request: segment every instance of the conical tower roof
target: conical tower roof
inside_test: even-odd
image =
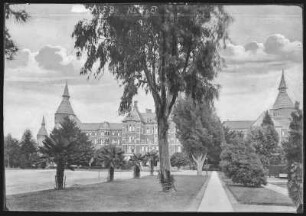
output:
[[[284,75],[284,71],[282,71],[282,75],[278,90],[279,90],[278,96],[277,97],[274,103],[273,108],[273,109],[288,108],[293,108],[294,106],[294,105],[286,91],[287,88]]]
[[[63,95],[62,96],[63,98],[56,112],[56,114],[64,114],[75,115],[69,100],[70,97],[68,87],[67,81],[66,83]]]
[[[45,121],[44,116],[41,124],[41,128],[40,128],[38,133],[37,136],[48,136],[47,129],[46,131],[45,125]]]
[[[68,87],[68,85],[66,81],[64,92],[62,96],[65,97],[71,98],[70,97]]]
[[[280,82],[278,90],[279,88],[279,91],[286,91],[287,88],[284,76],[284,70],[282,70],[282,74],[281,81]]]

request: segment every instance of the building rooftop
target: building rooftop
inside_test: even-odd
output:
[[[237,130],[242,129],[247,129],[251,127],[253,125],[254,121],[247,120],[245,121],[225,121],[224,120],[223,125],[230,128],[231,129]]]
[[[156,117],[155,113],[149,112],[145,112],[147,113],[140,113],[145,123],[156,123]]]
[[[284,92],[280,91],[276,99],[272,108],[274,109],[287,108],[294,108],[294,105],[286,91]]]
[[[67,83],[66,83],[63,95],[62,96],[62,100],[56,112],[56,114],[66,114],[75,115],[69,100],[70,95],[69,97],[69,94],[68,87]]]
[[[41,128],[40,128],[38,133],[37,136],[48,136],[47,129],[46,131],[45,125],[45,121],[44,116],[41,124]]]
[[[287,108],[293,108],[294,106],[294,105],[286,91],[287,88],[285,80],[284,72],[282,69],[282,74],[281,79],[278,90],[279,90],[279,93],[276,99],[272,108],[274,109]]]
[[[113,130],[121,130],[122,128],[122,124],[120,123],[112,123],[105,122],[101,123],[84,123],[80,124],[80,128],[81,130],[90,131],[98,130],[102,128]]]

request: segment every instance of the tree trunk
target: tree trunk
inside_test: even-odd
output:
[[[203,154],[202,154],[195,157],[193,154],[192,157],[196,163],[197,165],[197,175],[202,175],[202,170],[207,154],[207,153]]]
[[[56,180],[57,188],[55,189],[62,190],[64,187],[64,174],[65,164],[63,160],[61,158],[57,164]]]
[[[134,166],[134,178],[140,178],[140,170],[139,166],[135,165],[137,166]]]
[[[3,176],[3,210],[5,211],[9,211],[8,207],[7,209],[6,200],[6,180],[5,173],[5,169],[4,169]],[[3,163],[3,169],[4,167],[4,165]]]
[[[8,153],[7,157],[8,155],[8,159],[7,162],[8,160],[7,168],[10,168],[10,157]]]
[[[173,188],[174,188],[173,182],[171,178],[170,171],[170,164],[169,151],[169,147],[167,137],[167,132],[169,127],[168,122],[166,117],[164,117],[158,119],[158,142],[159,146],[160,164],[160,177],[164,193],[165,192],[166,192]]]
[[[110,182],[114,180],[114,167],[110,166],[109,169],[108,177],[108,181]]]
[[[154,175],[154,160],[151,159],[150,162],[150,175]]]

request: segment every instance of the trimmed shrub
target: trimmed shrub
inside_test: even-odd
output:
[[[234,183],[239,183],[245,186],[247,186],[260,187],[262,184],[265,185],[267,184],[267,181],[264,170],[261,165],[255,164],[251,164],[247,162],[246,163],[240,162],[235,162],[231,165],[232,167],[232,174],[231,178]]]
[[[181,168],[179,167],[185,166],[189,164],[189,160],[187,156],[183,153],[181,152],[177,152],[173,154],[170,159],[171,166],[176,167],[179,169]]]
[[[121,170],[132,170],[133,167],[133,163],[130,161],[128,161],[121,166]]]
[[[241,184],[245,186],[258,187],[267,183],[266,178],[266,172],[261,162],[259,156],[255,152],[255,150],[250,143],[245,141],[242,136],[238,134],[232,133],[230,139],[225,139],[229,142],[222,145],[221,161],[220,165],[223,171],[227,177],[232,179],[233,182]]]

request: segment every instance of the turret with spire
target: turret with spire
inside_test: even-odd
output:
[[[67,82],[66,82],[64,90],[62,97],[62,100],[55,114],[55,127],[58,127],[65,117],[71,117],[77,121],[77,123],[81,123],[80,122],[74,113],[74,112],[70,103],[69,99],[70,97],[69,93],[68,86]]]
[[[278,90],[281,92],[286,92],[287,87],[286,84],[284,76],[284,70],[282,70],[282,75]]]
[[[37,136],[38,145],[40,146],[44,144],[42,143],[46,136],[48,136],[47,129],[46,131],[45,124],[45,120],[44,115],[42,120],[41,127],[42,128],[40,128],[38,133]]]
[[[278,90],[279,90],[279,92],[277,97],[274,103],[273,108],[274,109],[289,108],[293,108],[294,106],[294,105],[289,96],[287,93],[286,89],[287,89],[286,83],[285,81],[284,70],[282,70],[282,74],[281,79]]]
[[[294,111],[294,105],[292,101],[287,93],[287,86],[286,84],[284,70],[282,70],[281,80],[280,81],[278,89],[279,90],[278,95],[275,101],[271,110],[270,111],[274,120],[280,120],[284,121],[284,119],[288,120],[292,111]]]

